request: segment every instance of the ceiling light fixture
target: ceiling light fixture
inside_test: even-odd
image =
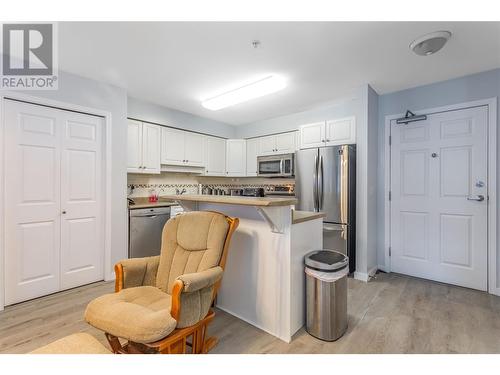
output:
[[[271,75],[240,87],[213,97],[206,100],[202,101],[202,106],[206,108],[214,111],[247,101],[279,91],[286,87],[286,81],[281,77]]]
[[[435,53],[444,47],[446,43],[452,35],[452,33],[448,31],[437,31],[432,33],[424,35],[416,39],[411,43],[409,47],[412,51],[418,55],[423,56],[427,56]]]

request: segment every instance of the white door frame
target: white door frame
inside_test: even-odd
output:
[[[5,276],[4,272],[5,268],[5,242],[4,229],[5,225],[4,220],[5,216],[4,207],[5,192],[4,159],[5,155],[4,138],[4,107],[5,99],[12,99],[59,109],[85,113],[102,117],[104,120],[105,129],[104,134],[105,138],[103,155],[104,159],[104,195],[104,239],[104,280],[114,280],[114,275],[109,271],[111,268],[111,204],[112,160],[111,156],[112,146],[112,117],[110,112],[102,110],[35,96],[14,92],[6,92],[0,94],[0,240],[0,311],[4,310],[5,302]]]
[[[497,287],[497,242],[497,126],[497,97],[487,99],[467,102],[445,106],[414,111],[416,115],[423,114],[428,114],[465,109],[473,107],[486,106],[488,110],[488,207],[488,276],[488,293],[500,296],[500,286]],[[404,117],[404,113],[385,116],[384,139],[385,160],[384,163],[385,167],[384,190],[384,216],[385,220],[384,243],[385,266],[379,266],[378,268],[387,272],[391,272],[391,259],[389,255],[391,228],[391,213],[389,197],[391,174],[391,147],[389,140],[391,121],[399,118]]]

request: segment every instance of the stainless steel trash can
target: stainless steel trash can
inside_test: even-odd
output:
[[[339,252],[331,250],[317,250],[309,253],[305,256],[306,290],[306,329],[308,333],[322,340],[329,341],[334,341],[340,338],[345,332],[347,328],[347,293],[348,257]]]

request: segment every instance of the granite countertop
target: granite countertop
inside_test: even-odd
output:
[[[326,215],[326,214],[322,212],[317,212],[303,211],[293,210],[292,213],[292,224],[295,224],[312,220],[321,219],[327,216]]]
[[[137,197],[135,198],[130,198],[136,203],[133,205],[128,204],[129,209],[139,209],[143,208],[162,207],[167,207],[171,206],[178,205],[177,203],[169,199],[166,199],[162,197],[161,196],[157,202],[149,202],[149,198],[147,197]]]
[[[162,198],[175,201],[186,201],[197,202],[214,203],[225,204],[268,207],[271,206],[287,206],[296,204],[297,202],[296,198],[257,197],[232,196],[214,195],[193,195],[189,194],[187,195],[167,195]]]

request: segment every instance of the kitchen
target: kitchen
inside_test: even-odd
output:
[[[2,132],[0,223],[3,239],[0,243],[0,353],[17,353],[62,351],[93,353],[384,353],[499,352],[497,311],[500,280],[496,234],[496,128],[500,75],[496,39],[481,47],[469,40],[484,39],[498,31],[498,23],[425,22],[421,23],[196,23],[59,22],[60,51],[59,89],[49,92],[1,91]],[[371,36],[371,44],[358,38],[343,60],[328,47],[346,48],[344,35]],[[377,61],[371,48],[383,37],[392,41],[383,47],[388,57]],[[473,48],[481,58],[453,59],[463,48]],[[127,43],[132,43],[136,52],[130,59]],[[85,59],[76,54],[74,45],[81,46]],[[168,45],[172,50],[159,50],[156,45]],[[101,56],[103,61],[95,62],[89,56]],[[334,261],[323,253],[336,253]],[[208,44],[222,49],[206,50]]]

